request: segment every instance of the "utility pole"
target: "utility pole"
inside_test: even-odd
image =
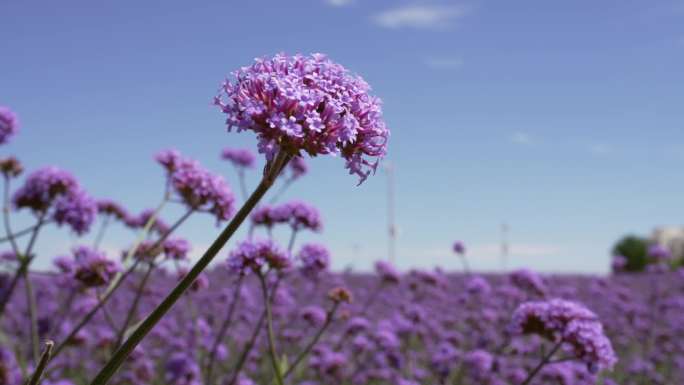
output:
[[[505,272],[508,268],[508,257],[510,249],[509,240],[509,226],[505,222],[501,224],[501,258],[502,270]]]
[[[394,177],[394,164],[387,162],[384,168],[387,175],[387,202],[388,248],[388,254],[390,263],[395,263],[396,251],[396,236],[397,231],[395,221],[395,200]]]

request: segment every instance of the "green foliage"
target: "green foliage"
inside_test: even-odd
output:
[[[645,238],[633,235],[628,235],[619,240],[612,249],[612,255],[620,255],[625,257],[627,262],[624,271],[635,272],[643,271],[648,262],[647,253],[648,247],[650,242]]]

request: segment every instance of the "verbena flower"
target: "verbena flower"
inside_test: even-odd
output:
[[[262,267],[266,266],[278,270],[287,268],[291,266],[291,262],[288,253],[282,250],[271,240],[259,240],[255,241],[244,241],[239,243],[236,249],[231,252],[228,259],[228,264],[231,269],[243,275],[247,274],[250,270],[256,272],[261,272]]]
[[[452,248],[455,253],[461,255],[465,254],[465,250],[466,251],[464,243],[460,241],[455,241],[452,247]]]
[[[617,360],[611,344],[603,331],[603,327],[597,316],[591,311],[582,305],[575,302],[557,299],[547,301],[527,302],[520,305],[513,314],[510,327],[512,332],[516,334],[537,334],[556,343],[562,343],[579,359],[586,363],[592,373],[604,368],[611,369]]]
[[[257,134],[259,151],[271,160],[280,149],[296,157],[304,152],[312,156],[327,154],[339,155],[343,157],[350,172],[359,176],[362,183],[377,166],[379,158],[385,155],[389,132],[382,117],[381,100],[369,95],[370,87],[361,77],[352,75],[343,67],[321,54],[287,56],[282,53],[270,58],[258,58],[253,65],[239,69],[233,73],[234,81],[226,79],[214,101],[227,116],[226,123],[229,131],[234,127],[238,131],[251,130]]]
[[[187,259],[190,248],[190,243],[186,240],[182,238],[174,238],[165,240],[162,245],[165,256],[169,259],[174,260],[183,260]]]
[[[94,287],[107,285],[121,269],[119,264],[112,260],[108,259],[104,253],[92,249],[86,246],[79,246],[73,249],[73,265],[70,272],[73,273],[75,279],[87,287]]]
[[[45,167],[30,174],[26,179],[22,187],[16,190],[13,197],[13,202],[16,208],[27,208],[31,210],[35,213],[46,212],[57,197],[65,195],[78,189],[78,184],[75,178],[68,172],[55,167]]]
[[[303,308],[300,312],[301,317],[313,327],[318,327],[322,325],[326,318],[326,312],[321,307],[314,305],[308,305]]]
[[[289,162],[288,167],[290,173],[288,178],[291,180],[295,180],[305,175],[308,170],[308,166],[305,160],[300,156],[294,158]]]
[[[83,189],[78,189],[72,191],[56,200],[53,218],[58,225],[66,224],[77,234],[81,235],[87,232],[94,221],[97,211],[97,205],[94,199],[89,196]]]
[[[108,215],[113,217],[121,221],[125,222],[129,219],[129,215],[125,208],[118,203],[112,200],[108,199],[102,199],[97,201],[97,205],[98,213],[104,215]]]
[[[12,136],[13,136],[18,132],[19,128],[19,122],[16,114],[7,107],[3,106],[0,106],[0,144],[4,144],[8,142]]]
[[[320,231],[323,225],[318,210],[313,206],[301,201],[293,201],[284,204],[282,207],[283,211],[289,212],[290,224],[294,230],[308,229],[312,231]]]
[[[400,274],[390,263],[385,261],[380,260],[375,263],[375,268],[376,274],[380,277],[383,282],[392,283],[398,283],[400,279]]]
[[[309,243],[302,246],[297,256],[302,264],[302,269],[305,274],[313,277],[328,269],[330,262],[330,254],[327,248],[321,244]]]
[[[160,152],[156,157],[157,161],[167,170],[170,183],[176,193],[189,208],[214,214],[219,221],[230,219],[235,210],[233,193],[228,185],[221,176],[215,175],[202,167],[198,162],[181,157],[178,153],[172,150]]]
[[[125,220],[125,224],[132,229],[136,229],[143,228],[151,218],[154,213],[154,209],[144,209],[139,215],[135,216],[130,216]],[[169,226],[160,218],[156,217],[151,229],[161,235],[165,234],[169,230]]]
[[[526,269],[520,269],[510,273],[509,278],[512,284],[521,289],[531,293],[536,294],[540,296],[544,296],[547,291],[546,285],[541,277],[536,273],[530,270]]]
[[[0,160],[0,172],[7,178],[13,178],[18,176],[24,171],[23,166],[20,161],[16,157],[11,156]]]
[[[221,158],[230,162],[237,168],[254,168],[256,160],[255,156],[250,150],[246,149],[241,149],[225,148],[221,154]]]

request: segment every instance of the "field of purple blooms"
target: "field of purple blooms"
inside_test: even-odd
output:
[[[3,180],[3,251],[0,255],[0,385],[101,385],[105,384],[238,385],[262,384],[339,385],[530,385],[649,384],[678,385],[684,383],[684,269],[672,271],[663,248],[653,247],[648,273],[621,273],[621,257],[615,258],[615,273],[609,277],[541,275],[527,269],[494,275],[415,270],[401,273],[383,259],[375,263],[375,273],[336,272],[329,269],[332,256],[324,244],[299,242],[302,233],[323,231],[323,219],[316,208],[303,201],[277,202],[280,195],[308,172],[304,156],[339,154],[349,172],[362,182],[372,174],[385,152],[389,132],[383,123],[379,99],[368,95],[368,84],[319,53],[308,57],[276,55],[242,68],[224,83],[215,103],[227,117],[227,128],[254,132],[266,161],[261,182],[250,195],[244,173],[257,169],[257,156],[248,149],[226,149],[219,155],[236,170],[237,197],[227,180],[173,149],[154,156],[166,178],[165,193],[157,207],[134,215],[114,200],[92,198],[70,172],[51,166],[25,173],[20,160],[11,156],[0,159]],[[228,224],[199,260],[190,260],[191,242],[182,237],[185,220],[196,215],[210,216]],[[42,233],[65,226],[83,241],[66,255],[39,256],[34,252]],[[130,229],[130,242],[117,253],[105,252],[100,246],[113,226]],[[0,107],[0,145],[9,141],[20,125],[10,108]],[[12,219],[28,213],[35,223],[29,227],[15,230]],[[38,272],[31,265],[38,258],[52,258],[53,269]],[[172,205],[184,207],[184,214],[167,224],[167,208]],[[466,245],[456,241],[451,250],[466,262]],[[279,244],[272,235],[276,229],[291,234],[287,243]],[[228,242],[241,224],[249,229],[244,239]],[[259,203],[273,185],[268,204]]]

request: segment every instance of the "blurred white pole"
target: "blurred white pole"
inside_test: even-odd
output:
[[[508,237],[509,227],[506,223],[502,223],[501,228],[501,256],[502,270],[505,272],[508,268],[508,257],[510,249],[509,245],[509,241]]]
[[[386,162],[384,168],[387,174],[387,209],[388,231],[388,253],[390,263],[395,263],[396,243],[395,207],[394,186],[394,167],[392,163]]]

